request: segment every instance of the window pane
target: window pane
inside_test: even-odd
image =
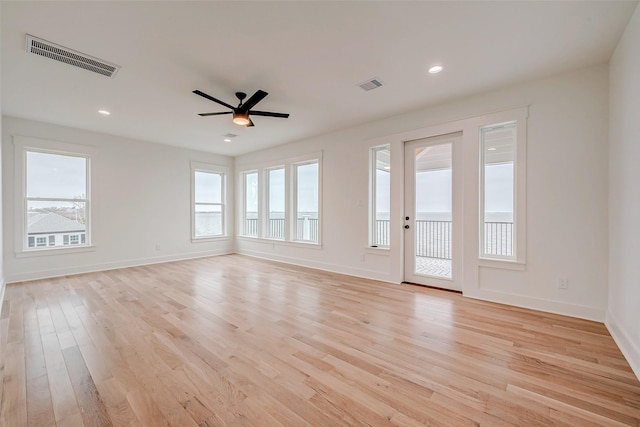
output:
[[[200,205],[196,204],[195,209],[195,237],[206,237],[219,236],[223,234],[223,225],[222,205]]]
[[[268,171],[268,189],[269,193],[268,204],[268,219],[269,223],[268,230],[268,237],[273,238],[284,239],[285,235],[285,171],[283,167],[276,169],[272,169]]]
[[[390,150],[388,146],[386,147],[373,148],[374,154],[373,159],[375,170],[373,177],[373,199],[374,197],[373,216],[374,222],[372,230],[371,246],[389,246],[390,204]]]
[[[258,232],[258,175],[256,171],[251,173],[245,173],[245,220],[244,235],[257,236]]]
[[[26,197],[80,199],[86,198],[86,176],[87,158],[27,151],[26,156]]]
[[[516,126],[512,124],[482,130],[482,145],[484,184],[483,198],[484,222],[482,226],[482,242],[481,249],[482,255],[487,257],[510,258],[515,257],[514,232],[515,213],[514,194]]]
[[[195,203],[222,203],[222,174],[196,171],[194,180],[195,190]]]
[[[304,241],[318,241],[319,201],[319,183],[318,178],[319,166],[317,162],[305,164],[295,166],[296,192],[296,239]]]
[[[64,243],[62,236],[72,233],[86,232],[86,202],[34,201],[27,201],[27,235],[29,247],[32,247],[31,242],[32,237],[36,237],[43,235],[49,236],[49,246],[62,246],[69,243]],[[38,244],[35,246],[46,246],[46,241],[43,245]]]

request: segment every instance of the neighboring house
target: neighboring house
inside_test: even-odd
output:
[[[36,213],[29,216],[27,235],[29,248],[39,247],[77,245],[86,243],[86,225],[53,212],[48,213]]]

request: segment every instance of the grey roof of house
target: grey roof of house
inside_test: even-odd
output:
[[[84,232],[86,228],[85,225],[55,213],[51,212],[44,214],[36,214],[28,217],[28,234],[44,234],[70,232]]]

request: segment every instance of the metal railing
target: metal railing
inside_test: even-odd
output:
[[[451,228],[451,221],[415,220],[416,232],[416,256],[444,259],[451,259]],[[513,222],[485,222],[484,232],[485,237],[484,255],[509,256],[513,255]],[[390,220],[376,220],[374,241],[376,246],[389,246]]]
[[[318,242],[319,222],[317,218],[305,217],[297,218],[296,236],[296,240]],[[276,218],[278,219],[269,218],[269,228],[266,235],[270,238],[284,239],[286,223],[284,218]],[[244,236],[258,236],[258,219],[254,218],[245,219]]]
[[[484,236],[485,236],[483,249],[484,255],[511,256],[513,255],[513,222],[485,222],[484,227]]]

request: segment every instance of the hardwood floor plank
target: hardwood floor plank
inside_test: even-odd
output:
[[[169,426],[184,427],[239,426],[336,426],[340,425],[399,426],[640,426],[640,384],[603,324],[466,298],[458,294],[404,284],[391,284],[234,255],[230,255],[85,274],[8,285],[0,314],[0,426]]]

